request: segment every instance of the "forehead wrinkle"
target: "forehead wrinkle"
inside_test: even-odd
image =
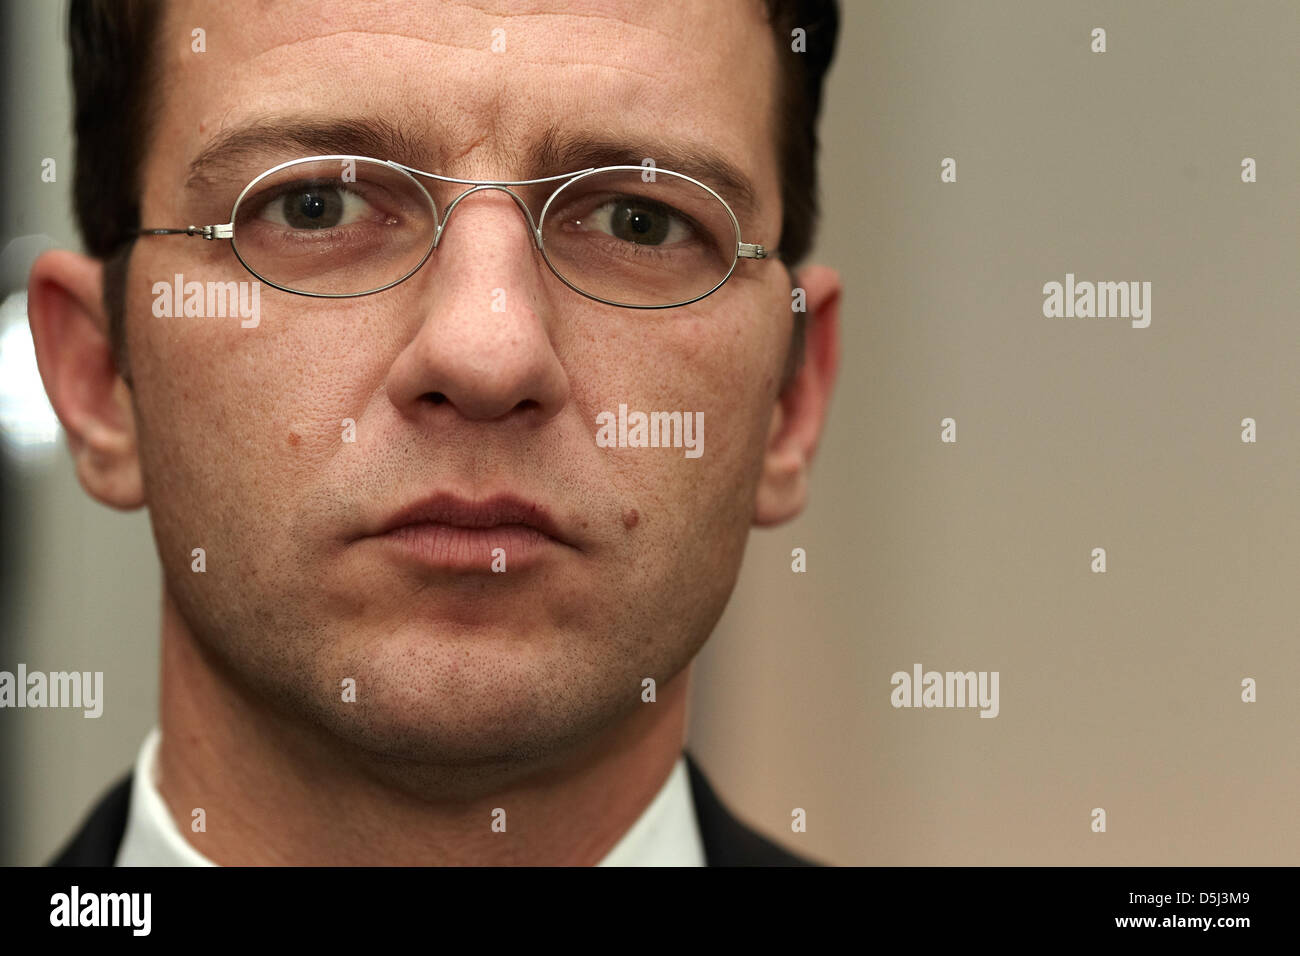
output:
[[[463,0],[459,2],[436,4],[441,7],[451,6],[474,14],[489,29],[518,21],[545,20],[534,31],[548,37],[559,35],[566,25],[550,22],[557,20],[584,23],[592,21],[630,33],[649,34],[678,47],[683,36],[697,34],[701,24],[689,20],[689,8],[677,11],[676,17],[664,18],[659,11],[641,3],[629,4],[623,9],[586,13],[568,10],[491,10]],[[400,37],[469,51],[484,50],[482,26],[475,26],[473,44],[455,44],[397,29],[355,29],[316,34],[269,47],[263,53],[282,46],[351,33],[363,36]],[[383,4],[375,0],[370,0],[365,9],[369,22],[386,19],[395,25],[416,18],[410,13],[412,5],[405,1]],[[320,18],[320,0],[304,7],[313,17]],[[421,15],[418,22],[426,28],[430,25],[430,16]],[[663,23],[679,25],[676,33],[660,27]],[[445,33],[450,24],[440,22],[435,26]],[[628,17],[642,13],[642,23]],[[756,0],[751,0],[755,11],[761,8]],[[470,28],[462,26],[461,33],[471,33]],[[281,4],[276,11],[279,15],[284,8]],[[531,32],[531,27],[525,24],[524,29]],[[320,21],[314,18],[307,25]]]
[[[501,55],[493,53],[482,42],[472,45],[457,44],[432,38],[400,33],[388,33],[377,31],[344,30],[326,34],[320,34],[283,42],[254,53],[247,62],[251,65],[262,57],[285,50],[291,47],[322,41],[341,36],[382,37],[390,39],[400,39],[426,46],[442,47],[460,53],[477,53],[484,57],[497,57]],[[549,58],[526,54],[515,58],[525,64],[549,68],[582,69],[595,69],[627,74],[661,83],[665,76],[676,76],[675,72],[669,68],[656,72],[648,72],[620,64],[594,61],[575,62],[571,59]]]
[[[250,63],[262,57],[300,45],[323,41],[343,36],[353,36],[367,38],[401,39],[425,45],[443,47],[460,52],[476,52],[490,54],[490,50],[481,42],[474,45],[465,45],[452,43],[430,37],[416,36],[398,32],[388,32],[368,30],[339,30],[331,33],[317,34],[281,42],[254,53],[249,59]]]

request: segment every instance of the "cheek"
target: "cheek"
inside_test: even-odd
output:
[[[278,425],[312,418],[316,407],[334,409],[352,393],[364,394],[363,381],[380,378],[373,332],[378,325],[373,305],[358,299],[356,305],[304,299],[266,287],[223,257],[167,264],[166,270],[142,268],[133,289],[152,292],[129,303],[133,323],[129,331],[132,369],[143,390],[142,398],[153,401],[160,421],[169,418],[191,430],[204,427],[217,433],[206,437],[235,439],[249,447],[271,443]],[[184,276],[184,282],[149,283],[150,276],[160,271]],[[213,287],[230,285],[231,293],[213,298]]]
[[[174,520],[194,529],[237,521],[242,527],[290,510],[300,491],[314,481],[324,463],[344,446],[345,419],[360,419],[367,399],[381,385],[388,362],[370,334],[375,318],[362,310],[348,316],[298,303],[287,304],[263,287],[259,324],[245,329],[239,317],[156,316],[149,298],[131,302],[130,350],[139,423],[141,457],[152,508],[177,510]]]
[[[701,532],[712,542],[742,540],[750,522],[754,493],[792,322],[773,307],[783,289],[755,281],[740,287],[740,292],[670,316],[621,319],[612,325],[606,319],[604,348],[589,351],[583,365],[597,374],[594,378],[571,372],[576,404],[589,432],[594,432],[612,474],[640,513],[628,536],[678,549],[680,558],[695,546],[681,544]],[[664,433],[653,426],[654,413],[675,415],[671,432],[683,439],[681,447],[636,447],[638,416],[651,417],[650,440]]]

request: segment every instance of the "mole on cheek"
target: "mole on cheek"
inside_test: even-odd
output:
[[[623,523],[626,529],[630,530],[638,524],[639,520],[639,512],[635,509],[630,509],[623,515]]]
[[[297,433],[290,431],[287,437],[287,443],[291,446],[299,446],[301,439]]]

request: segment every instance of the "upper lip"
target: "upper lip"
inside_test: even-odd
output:
[[[522,525],[531,527],[557,541],[577,547],[576,543],[562,530],[545,506],[508,494],[499,494],[482,500],[472,500],[450,493],[439,493],[421,499],[400,509],[384,522],[376,534],[383,535],[402,527],[427,523],[434,523],[463,528],[489,528],[501,525]]]

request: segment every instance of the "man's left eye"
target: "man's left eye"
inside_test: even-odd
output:
[[[618,239],[642,245],[662,245],[685,241],[690,238],[690,229],[683,217],[668,207],[631,198],[622,198],[606,201],[581,220],[580,224],[606,233]]]

